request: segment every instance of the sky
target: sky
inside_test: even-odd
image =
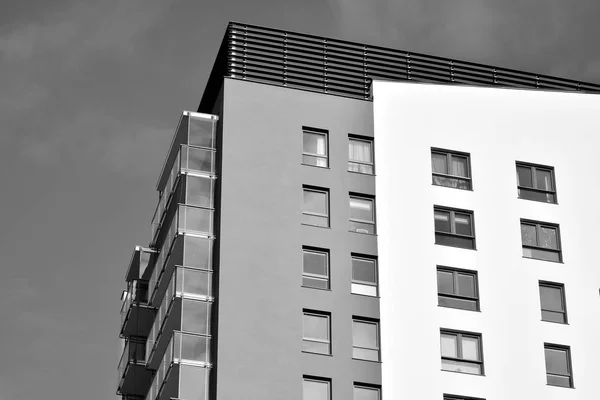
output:
[[[503,0],[217,0],[102,0],[23,0],[4,3],[0,15],[0,183],[0,215],[3,222],[0,239],[0,400],[61,400],[74,399],[103,400],[115,398],[119,353],[120,295],[125,286],[124,277],[134,245],[147,245],[150,239],[150,222],[158,199],[155,184],[181,111],[196,110],[228,21],[237,21],[518,69],[600,84],[600,51],[598,47],[600,4],[597,0],[522,0],[514,3]]]

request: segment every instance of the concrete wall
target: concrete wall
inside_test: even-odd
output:
[[[375,82],[374,91],[377,179],[377,215],[379,223],[379,239],[384,393],[387,399],[442,399],[442,392],[495,400],[511,399],[590,400],[598,398],[600,316],[600,270],[596,263],[598,234],[600,187],[597,183],[597,146],[600,129],[600,95],[401,83]],[[440,352],[440,327],[482,333],[485,377],[441,371]],[[470,312],[437,306],[436,264],[478,271],[481,312]],[[434,245],[433,204],[474,210],[477,251]],[[520,218],[524,218],[560,224],[564,264],[522,258]],[[430,147],[438,147],[471,153],[473,192],[431,185]],[[516,160],[554,166],[559,205],[547,204],[517,198]],[[546,386],[544,342],[571,345],[575,389]],[[569,325],[541,322],[538,280],[562,282],[565,286]]]
[[[222,400],[256,399],[301,400],[303,374],[332,378],[333,399],[351,399],[353,381],[380,384],[380,363],[352,360],[352,315],[379,318],[379,299],[350,294],[351,271],[350,252],[376,255],[376,237],[348,232],[348,192],[375,194],[374,177],[347,173],[348,133],[372,136],[372,104],[368,102],[230,79],[224,79],[224,110],[221,116],[222,130],[221,210],[218,317],[218,370],[217,399]],[[302,353],[302,308],[332,312],[332,357]],[[331,291],[302,288],[302,245],[330,248]],[[331,229],[301,225],[302,184],[330,188]],[[302,126],[329,129],[330,169],[302,165]]]

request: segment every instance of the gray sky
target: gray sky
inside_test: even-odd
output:
[[[104,400],[114,398],[117,380],[119,309],[124,275],[134,244],[146,245],[150,238],[150,222],[157,198],[154,186],[181,110],[196,110],[227,22],[233,20],[473,61],[600,83],[600,52],[598,48],[600,4],[597,0],[522,0],[514,3],[503,0],[300,0],[217,0],[213,1],[105,0],[101,1],[33,0],[3,3],[0,21],[0,177],[3,188],[0,199],[3,224],[0,235],[0,400],[58,400],[73,399]]]

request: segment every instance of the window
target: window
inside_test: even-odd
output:
[[[331,354],[330,325],[330,314],[305,310],[303,312],[303,351],[308,352],[322,354]]]
[[[324,227],[329,227],[329,191],[326,189],[316,188],[305,186],[303,188],[303,224]]]
[[[442,370],[456,372],[479,375],[483,375],[483,366],[481,346],[481,335],[475,333],[459,332],[455,331],[441,330],[441,344]]]
[[[328,131],[320,129],[303,127],[303,148],[302,163],[308,165],[320,167],[328,167]]]
[[[380,400],[380,387],[376,386],[358,383],[354,383],[353,400]]]
[[[467,153],[462,153],[446,150],[432,148],[431,152],[432,172],[432,183],[435,185],[468,190],[472,189],[472,184],[470,174],[470,155]]]
[[[302,286],[328,290],[329,288],[329,254],[327,250],[309,248],[304,246],[303,251],[303,265]]]
[[[478,286],[477,277],[477,272],[471,271],[461,270],[437,266],[437,273],[438,295],[438,305],[446,307],[477,311],[479,310]]]
[[[548,385],[567,387],[573,387],[572,370],[571,363],[570,348],[567,346],[563,346],[545,343],[544,345],[547,382]]]
[[[562,255],[560,247],[559,225],[533,221],[521,220],[521,233],[522,239],[523,257],[549,261],[562,262]]]
[[[377,263],[375,258],[352,254],[351,258],[352,262],[352,276],[351,291],[353,294],[357,294],[371,296],[378,296],[377,271]]]
[[[353,358],[358,359],[372,361],[379,361],[379,335],[378,328],[379,322],[375,320],[359,319],[361,318],[353,317]]]
[[[564,284],[545,282],[539,281],[540,300],[542,317],[542,321],[555,322],[566,324],[567,320],[566,305],[564,289]]]
[[[331,381],[327,379],[313,377],[303,376],[303,400],[330,400],[331,394]]]
[[[556,195],[554,177],[554,167],[539,166],[525,163],[516,162],[517,175],[518,197],[524,199],[550,203],[556,203]]]
[[[443,396],[443,400],[486,400],[484,399],[476,398],[463,396],[457,395],[452,395],[444,394]]]
[[[373,151],[373,141],[371,138],[367,138],[355,136],[349,136],[349,156],[348,171],[371,175],[374,174]]]
[[[353,195],[350,195],[349,204],[350,211],[349,218],[349,230],[353,232],[369,234],[375,234],[375,223],[374,200],[373,198],[361,197]]]
[[[475,249],[475,238],[473,224],[473,211],[460,210],[434,206],[435,238],[435,244],[457,247],[468,249]]]

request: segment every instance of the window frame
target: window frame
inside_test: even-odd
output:
[[[442,364],[442,371],[455,373],[459,373],[478,376],[485,376],[483,347],[482,334],[473,332],[462,331],[440,328],[440,352]],[[477,338],[478,342],[478,348],[479,360],[471,360],[462,358],[462,340],[463,336],[473,338]],[[481,374],[474,374],[466,372],[444,369],[442,360],[455,361],[463,363],[468,363],[479,366]],[[456,336],[457,344],[456,353],[457,357],[452,357],[444,356],[442,352],[441,339],[442,335],[451,335]]]
[[[330,194],[329,189],[313,186],[307,185],[303,185],[302,190],[303,200],[302,215],[316,216],[317,217],[326,218],[326,225],[317,225],[309,223],[303,220],[302,223],[303,225],[324,228],[330,228]],[[308,212],[304,210],[304,194],[306,191],[316,193],[320,193],[326,195],[326,214],[321,214],[312,212]]]
[[[308,375],[303,375],[303,388],[302,399],[304,400],[304,382],[307,381],[316,382],[324,384],[327,384],[327,399],[325,400],[331,400],[332,396],[332,380],[329,378],[320,377]]]
[[[515,169],[517,180],[517,186],[518,198],[521,199],[533,201],[550,204],[558,204],[557,195],[555,173],[555,167],[544,165],[525,162],[520,161],[516,161],[516,169]],[[550,172],[553,190],[538,189],[537,185],[537,169]],[[525,168],[529,168],[531,172],[532,182],[533,186],[531,187],[521,185],[520,182],[518,170],[519,167]],[[548,195],[549,194],[554,196],[554,201],[550,202],[522,196],[521,190],[531,191]]]
[[[562,283],[553,282],[540,280],[538,283],[538,287],[540,292],[540,308],[542,317],[542,321],[547,322],[562,324],[568,325],[568,314],[567,309],[566,298],[565,285]],[[543,287],[551,288],[560,290],[562,306],[562,310],[560,311],[545,309],[542,306],[542,299],[541,288]],[[563,317],[563,322],[552,321],[544,318],[544,311],[556,313],[562,313]]]
[[[380,324],[380,320],[364,317],[356,316],[352,315],[352,346],[353,350],[352,359],[357,360],[380,363],[381,359]],[[354,343],[354,323],[360,323],[374,325],[376,326],[376,348],[357,346]],[[361,358],[355,357],[354,353],[354,349],[377,350],[377,360],[372,360]]]
[[[350,159],[350,155],[348,155],[348,172],[361,174],[366,175],[375,175],[374,156],[374,138],[372,137],[363,136],[350,134],[348,136],[348,146],[350,147],[351,141],[360,141],[369,143],[370,147],[370,153],[372,162],[369,163]],[[368,173],[357,171],[350,170],[350,164],[357,164],[361,166],[370,166],[373,172]]]
[[[567,362],[566,366],[568,370],[569,375],[564,375],[552,373],[548,373],[547,366],[545,366],[547,382],[546,384],[549,386],[569,388],[574,388],[574,384],[572,364],[571,350],[570,346],[544,342],[544,360],[546,363],[546,350],[564,351],[566,354]],[[569,377],[569,386],[553,385],[555,384],[548,383],[548,375],[552,375],[562,377]]]
[[[370,297],[379,297],[379,287],[378,264],[378,260],[376,256],[373,256],[355,253],[351,253],[351,293],[355,295],[365,296]],[[359,280],[354,278],[354,263],[353,263],[355,259],[360,260],[369,261],[374,263],[375,275],[375,283]],[[354,292],[353,285],[367,286],[375,288],[375,295],[371,295],[360,293]]]
[[[302,165],[320,168],[330,168],[329,163],[329,131],[324,129],[302,126],[302,135],[303,140],[302,151]],[[325,140],[325,154],[324,156],[320,154],[307,152],[304,148],[304,135],[305,133],[324,136]],[[304,156],[312,157],[317,159],[321,159],[325,160],[325,166],[321,166],[305,162]]]
[[[554,253],[558,254],[558,261],[526,256],[523,253],[522,257],[524,258],[537,260],[542,261],[555,262],[562,263],[563,259],[560,230],[559,224],[545,222],[526,219],[520,219],[521,239],[522,249],[530,249],[537,250]],[[541,228],[550,228],[556,230],[556,237],[557,249],[542,247],[538,245],[534,246],[523,243],[522,226],[524,225],[535,226],[536,230],[536,243],[539,243],[540,232]]]
[[[470,250],[476,250],[476,240],[474,211],[435,205],[433,206],[434,212],[434,224],[435,244],[444,246],[453,247]],[[456,213],[469,215],[470,220],[471,235],[465,235],[456,233],[455,215]],[[450,232],[437,231],[435,227],[435,215],[436,211],[445,212],[450,213],[449,219],[450,227]],[[450,244],[438,243],[438,236],[454,237],[471,240],[473,246],[469,247],[463,247],[451,245]]]
[[[328,351],[325,353],[313,351],[306,350],[302,350],[303,353],[307,353],[321,355],[332,355],[332,343],[331,320],[331,313],[327,312],[308,309],[303,309],[302,315],[303,319],[303,324],[302,337],[303,343],[308,342],[319,343],[328,345]],[[323,340],[316,338],[306,338],[304,335],[304,316],[311,316],[321,318],[326,318],[327,322],[327,332],[328,340]]]
[[[438,287],[438,306],[448,308],[479,312],[480,310],[480,298],[478,276],[478,272],[473,270],[460,269],[441,265],[436,265],[436,277],[439,283],[439,271],[443,272],[452,273],[453,277],[453,289],[458,288],[458,275],[460,274],[472,276],[474,281],[474,289],[475,297],[462,296],[462,295],[454,293],[450,294],[446,293],[440,293]],[[445,297],[462,300],[474,301],[475,305],[475,310],[471,310],[471,309],[440,304],[440,297]]]
[[[365,383],[359,382],[353,382],[353,400],[355,397],[355,390],[356,388],[369,390],[377,391],[377,400],[381,400],[381,386],[379,385]]]
[[[373,231],[372,233],[366,232],[359,232],[358,230],[362,228],[353,230],[349,228],[349,232],[370,235],[377,235],[377,231],[375,201],[375,197],[371,195],[362,194],[351,192],[350,191],[348,199],[349,210],[348,214],[349,220],[349,226],[354,222],[359,224],[372,225]],[[352,199],[354,199],[366,201],[370,201],[372,205],[372,221],[363,220],[359,219],[353,219],[351,216],[351,208],[350,204]]]
[[[439,148],[435,147],[431,147],[430,158],[431,160],[434,153],[437,154],[446,156],[446,170],[451,171],[452,156],[462,157],[466,158],[467,166],[466,170],[467,176],[465,177],[457,175],[452,175],[448,173],[445,174],[433,171],[433,166],[431,167],[432,173],[432,185],[436,186],[445,187],[462,190],[468,190],[473,191],[473,187],[471,165],[471,160],[470,153],[458,151]],[[437,176],[443,178],[462,180],[468,184],[468,188],[464,188],[442,185],[435,182],[435,177]]]
[[[330,251],[327,249],[320,248],[309,246],[302,246],[302,287],[313,289],[331,291],[331,280],[330,257]],[[325,278],[321,275],[310,273],[305,272],[304,256],[306,252],[321,255],[325,255],[326,266],[326,270],[327,274]],[[309,286],[304,283],[304,279],[305,277],[309,279],[324,281],[328,284],[326,289],[314,286]]]

